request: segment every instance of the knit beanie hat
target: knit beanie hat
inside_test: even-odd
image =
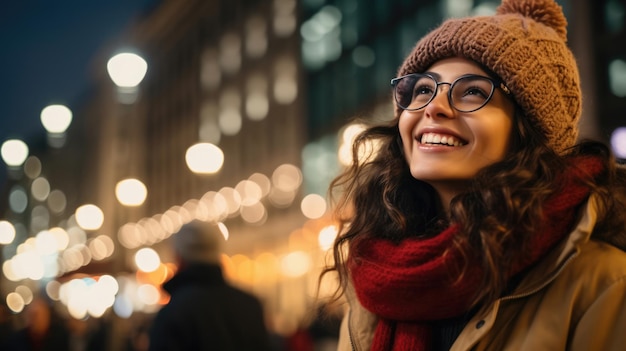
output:
[[[399,69],[398,76],[423,72],[438,60],[454,57],[463,57],[474,61],[496,74],[510,90],[516,102],[529,120],[546,134],[549,145],[559,154],[575,144],[578,134],[578,123],[582,107],[579,72],[574,58],[567,45],[567,21],[560,6],[552,0],[503,0],[495,15],[452,19],[447,20],[420,40]],[[396,106],[396,117],[401,113],[400,108]]]
[[[182,226],[178,232],[173,235],[173,245],[176,252],[184,261],[191,263],[219,263],[223,244],[225,243],[225,237],[217,223],[194,220]]]

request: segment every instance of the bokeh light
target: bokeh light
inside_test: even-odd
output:
[[[187,149],[185,159],[188,167],[192,172],[202,174],[212,174],[218,172],[223,165],[224,159],[224,155],[221,149],[215,145],[210,143],[197,143]]]
[[[5,301],[7,306],[13,313],[17,313],[21,312],[24,308],[25,307],[25,303],[21,295],[15,292],[10,292],[7,296]]]
[[[16,139],[10,139],[3,143],[0,149],[0,153],[5,163],[9,166],[17,167],[23,164],[27,157],[29,152],[29,148],[22,140]]]
[[[71,110],[67,107],[63,105],[56,104],[47,106],[41,111],[40,118],[43,125],[47,132],[55,134],[64,133],[71,123],[72,119],[72,114]]]
[[[15,237],[16,231],[14,225],[9,222],[4,220],[0,220],[0,244],[8,244],[12,243]]]
[[[99,229],[102,225],[104,220],[104,215],[101,209],[95,205],[91,204],[87,204],[81,206],[76,209],[75,214],[77,223],[82,229],[89,230],[95,230]]]
[[[294,278],[302,276],[306,274],[311,268],[312,264],[310,256],[306,252],[300,251],[295,251],[284,256],[281,260],[281,271],[285,276]]]
[[[143,248],[139,249],[135,255],[135,263],[137,267],[141,270],[145,272],[150,272],[154,271],[159,268],[161,262],[160,258],[158,254],[154,249],[150,248]]]
[[[331,248],[338,234],[338,230],[336,226],[331,225],[321,229],[319,233],[318,239],[318,243],[320,248],[325,251]]]
[[[117,86],[125,88],[132,88],[137,86],[143,79],[147,71],[148,66],[146,61],[138,55],[133,53],[121,53],[112,57],[107,63],[107,70],[112,80]]]
[[[626,159],[626,127],[618,127],[612,132],[611,137],[611,146],[614,152],[618,158]]]
[[[316,219],[321,217],[325,214],[327,207],[325,199],[321,195],[315,194],[309,194],[304,197],[301,202],[301,210],[305,217],[312,219]]]
[[[139,206],[143,204],[147,196],[147,189],[145,185],[140,180],[133,178],[128,178],[117,182],[115,190],[116,197],[121,204],[125,206]]]

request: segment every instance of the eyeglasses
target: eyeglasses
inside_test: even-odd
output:
[[[405,110],[413,111],[422,109],[428,105],[435,97],[440,85],[449,85],[448,96],[448,101],[452,107],[461,112],[474,112],[485,106],[489,102],[493,95],[496,86],[500,87],[508,96],[510,93],[509,89],[501,82],[492,78],[478,75],[465,75],[458,78],[451,83],[447,82],[439,82],[432,76],[428,74],[410,74],[404,76],[392,79],[391,83],[395,100],[398,106]]]

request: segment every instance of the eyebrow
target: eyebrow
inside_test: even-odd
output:
[[[438,81],[441,80],[441,75],[437,73],[433,72],[431,72],[427,71],[429,72],[424,72],[423,74],[432,76],[433,77]]]

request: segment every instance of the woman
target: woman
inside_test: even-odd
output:
[[[357,138],[353,151],[355,163],[332,183],[332,194],[341,194],[335,210],[342,228],[334,246],[335,264],[324,273],[336,271],[350,308],[341,327],[339,350],[623,350],[626,341],[626,170],[617,166],[608,148],[597,142],[576,143],[582,101],[577,65],[566,43],[566,20],[560,7],[551,0],[504,0],[494,16],[448,20],[419,41],[392,81],[396,111],[394,120],[387,125],[371,126]],[[371,143],[379,146],[369,158],[358,160],[359,151]]]

